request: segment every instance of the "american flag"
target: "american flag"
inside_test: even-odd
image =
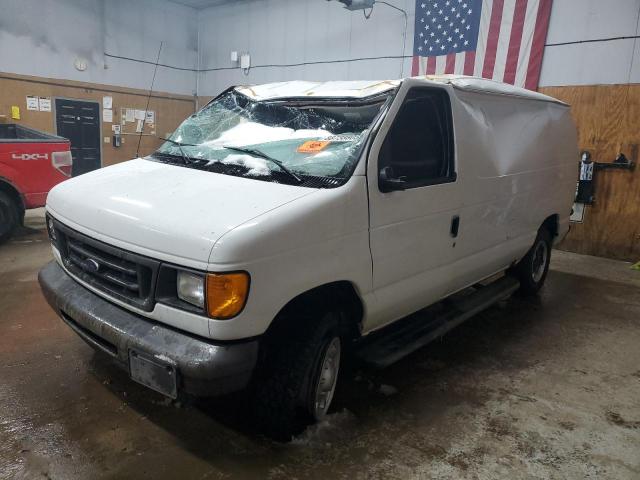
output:
[[[551,8],[552,0],[416,0],[415,28],[412,75],[433,74],[461,74],[489,78],[533,90],[537,89]]]

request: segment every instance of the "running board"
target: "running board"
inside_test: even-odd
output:
[[[377,332],[371,334],[363,340],[355,355],[366,363],[382,368],[392,364],[426,345],[495,303],[511,295],[519,286],[518,280],[510,276],[504,276],[485,286],[476,286],[474,290],[469,293],[462,292],[446,299],[432,306],[415,313]]]

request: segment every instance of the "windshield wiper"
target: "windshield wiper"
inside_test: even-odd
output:
[[[285,173],[292,178],[298,183],[303,183],[303,180],[296,174],[285,166],[283,164],[280,160],[274,158],[257,149],[251,148],[240,147],[232,146],[223,146],[223,148],[240,152],[249,154],[259,158],[262,158],[271,162],[275,164]]]
[[[185,153],[182,147],[185,146],[197,146],[194,144],[184,143],[173,140],[169,138],[158,136],[159,139],[164,140],[177,146],[178,147],[184,162],[184,164],[189,164],[193,163],[190,159]]]

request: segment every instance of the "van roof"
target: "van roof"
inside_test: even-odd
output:
[[[359,99],[377,95],[397,88],[404,79],[386,80],[368,81],[364,80],[315,82],[309,81],[290,81],[248,86],[236,86],[235,90],[255,100],[268,100],[298,98],[348,98]],[[543,94],[504,83],[477,77],[458,75],[427,75],[409,78],[426,81],[424,83],[439,83],[450,84],[455,88],[461,90],[487,94],[506,95],[543,101],[565,104],[557,99]]]

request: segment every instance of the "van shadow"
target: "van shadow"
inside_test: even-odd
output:
[[[46,230],[43,224],[42,228],[37,228],[32,226],[19,225],[16,229],[12,236],[13,239],[21,239],[26,238],[41,237],[46,238]]]
[[[334,412],[350,412],[352,421],[332,438],[334,449],[341,445],[349,448],[355,439],[385,420],[393,423],[395,413],[412,404],[428,405],[442,403],[440,386],[454,382],[461,369],[472,370],[495,366],[506,368],[526,368],[527,360],[521,355],[517,358],[509,358],[515,343],[526,337],[544,321],[551,302],[547,299],[526,299],[515,296],[484,311],[446,335],[386,369],[378,370],[350,360],[342,374],[333,407]],[[90,365],[94,375],[115,395],[141,415],[172,435],[182,448],[213,465],[237,462],[237,466],[240,470],[247,468],[247,458],[251,455],[251,462],[275,465],[296,454],[288,445],[279,444],[264,437],[254,430],[247,413],[248,403],[243,393],[214,399],[189,399],[185,402],[171,402],[160,395],[132,382],[127,374],[101,356],[94,355]],[[550,283],[570,275],[553,272]],[[430,415],[439,416],[438,409],[434,408]],[[481,394],[475,401],[483,402]]]

